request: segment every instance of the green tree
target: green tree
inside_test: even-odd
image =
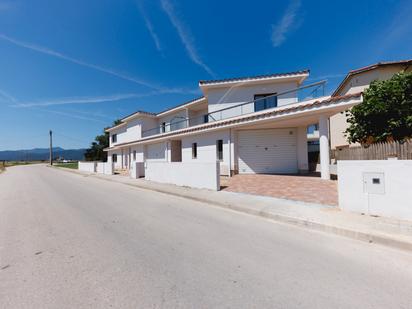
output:
[[[345,131],[349,142],[358,142],[362,144],[369,144],[377,142],[382,142],[394,140],[401,141],[411,137],[412,135],[412,73],[397,73],[391,79],[384,81],[373,81],[370,85],[369,89],[365,90],[363,97],[363,102],[345,113],[348,118],[349,128]]]
[[[100,135],[96,136],[94,141],[91,144],[90,148],[87,149],[85,153],[85,157],[86,161],[107,161],[107,152],[103,151],[105,148],[109,147],[109,133],[104,131],[102,135]],[[113,126],[120,124],[121,122],[120,120],[116,120],[113,122]]]

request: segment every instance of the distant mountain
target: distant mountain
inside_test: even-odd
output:
[[[32,161],[49,160],[49,148],[33,148],[35,149],[21,150],[12,150],[0,151],[0,160],[15,161]],[[83,160],[86,149],[69,149],[67,150],[60,147],[53,147],[53,158],[55,159],[60,158],[68,160]]]

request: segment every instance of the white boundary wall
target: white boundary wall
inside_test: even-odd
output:
[[[98,173],[110,175],[114,174],[113,173],[113,163],[109,162],[97,162],[96,171]]]
[[[78,169],[81,171],[89,172],[91,173],[95,173],[96,171],[97,162],[85,162],[79,161],[78,164]]]
[[[220,179],[219,162],[210,163],[204,162],[198,162],[194,163],[190,162],[146,162],[145,167],[145,179],[162,183],[166,183],[197,188],[216,190],[216,191],[220,189]]]
[[[412,220],[412,160],[359,160],[353,161],[349,160],[338,161],[338,180],[339,206],[344,210],[358,212],[373,215],[383,216],[407,220]]]

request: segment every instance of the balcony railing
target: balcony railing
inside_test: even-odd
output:
[[[151,129],[145,130],[141,133],[143,138],[182,129],[196,125],[207,123],[244,115],[256,112],[256,108],[259,104],[259,111],[266,109],[274,109],[304,101],[320,97],[325,95],[325,88],[326,80],[303,86],[279,93],[243,103],[233,106],[208,113],[201,116],[189,118],[181,117],[174,120],[170,123],[164,124]],[[278,102],[278,99],[290,98],[289,99],[297,98],[297,101],[273,107],[262,104],[272,98],[276,98],[275,102]]]

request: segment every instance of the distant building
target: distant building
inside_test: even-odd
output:
[[[310,97],[299,99],[298,90],[309,75],[308,70],[294,72],[218,80],[200,81],[199,86],[203,96],[159,113],[153,113],[138,111],[121,119],[121,124],[107,129],[110,135],[110,145],[106,150],[108,154],[108,163],[113,162],[115,170],[129,170],[133,162],[150,162],[154,161],[192,163],[207,163],[220,162],[220,171],[222,175],[257,173],[290,173],[307,172],[309,168],[308,159],[308,141],[320,140],[320,158],[323,178],[329,178],[329,130],[328,121],[330,117],[361,102],[363,97],[358,93],[332,97],[324,96],[316,98]],[[318,124],[315,131],[308,134],[307,128],[314,124]],[[202,175],[194,175],[191,177],[202,177]],[[151,164],[146,164],[146,168],[150,168]]]
[[[402,60],[404,61],[381,62],[358,69],[350,71],[332,95],[332,97],[337,97],[350,94],[362,92],[369,87],[370,83],[375,80],[388,80],[395,74],[399,72],[412,72],[412,60]],[[330,134],[331,148],[333,149],[350,146],[343,132],[348,128],[347,118],[344,113],[338,113],[330,118]]]

